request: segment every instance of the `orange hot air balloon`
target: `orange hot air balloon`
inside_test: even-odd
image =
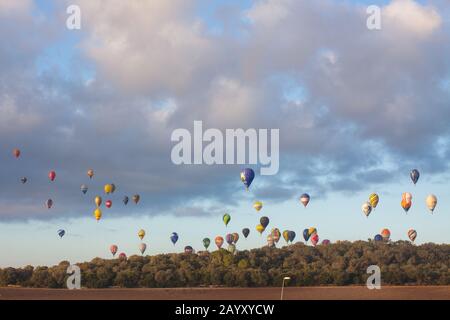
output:
[[[14,149],[13,151],[13,155],[17,158],[19,158],[21,153],[22,152],[18,149]]]
[[[96,196],[94,200],[95,203],[98,208],[100,206],[102,202],[102,198],[100,196]]]
[[[412,203],[407,201],[404,198],[401,202],[401,205],[405,212],[407,213],[408,211],[411,207]]]
[[[389,230],[389,229],[386,228],[382,230],[381,233],[380,233],[383,239],[383,240],[387,242],[390,238],[391,234]]]
[[[110,252],[112,253],[113,257],[114,257],[118,250],[118,249],[117,245],[111,245],[110,248]]]
[[[223,237],[219,236],[218,235],[215,239],[215,243],[219,250],[222,246],[224,241]]]
[[[48,175],[49,179],[52,181],[54,181],[56,177],[56,172],[54,171],[50,171]]]

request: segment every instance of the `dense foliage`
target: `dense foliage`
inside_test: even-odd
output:
[[[382,284],[399,285],[415,284],[420,285],[450,285],[450,245],[446,244],[439,245],[430,243],[417,246],[408,242],[380,243],[359,241],[357,242],[341,242],[313,247],[299,243],[281,248],[264,248],[237,252],[233,255],[224,249],[210,253],[204,252],[197,254],[164,254],[153,256],[130,256],[127,261],[116,259],[107,260],[96,258],[91,261],[77,264],[81,268],[82,286],[92,288],[102,288],[114,286],[127,287],[190,287],[216,285],[248,287],[263,286],[280,286],[283,276],[291,276],[290,286],[337,285],[348,285],[365,284],[368,276],[366,270],[369,265],[378,265],[381,269]],[[28,266],[20,269],[10,268],[0,269],[0,286],[15,285],[34,287],[65,288],[68,275],[66,271],[70,262],[64,261],[54,267],[36,267]]]

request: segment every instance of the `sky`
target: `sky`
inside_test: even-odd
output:
[[[407,240],[407,229],[414,228],[418,234],[416,243],[450,243],[449,157],[450,153],[450,3],[445,0],[415,1],[411,0],[371,1],[306,0],[212,1],[201,0],[103,1],[0,0],[0,191],[0,266],[51,265],[67,259],[71,262],[88,261],[95,257],[110,258],[109,246],[116,243],[126,255],[138,254],[138,229],[146,229],[147,254],[179,252],[188,244],[201,251],[203,237],[215,238],[250,227],[250,236],[237,242],[237,250],[264,246],[269,229],[294,230],[300,242],[302,229],[315,226],[321,239],[340,240],[367,240],[386,227],[391,230],[392,240]],[[176,165],[171,162],[172,132],[179,127],[192,131],[194,120],[202,120],[205,128],[230,129],[280,129],[280,167],[277,175],[259,176],[259,165],[253,166],[257,175],[248,193],[238,177],[243,165]],[[81,8],[81,30],[66,29],[66,8],[74,3]],[[372,4],[381,6],[381,30],[368,30],[366,7]],[[97,223],[93,216],[95,195],[114,201],[111,209],[103,208],[103,218]],[[360,208],[373,191],[381,196],[378,206],[367,219]],[[402,192],[413,193],[413,206],[407,215],[400,206]],[[424,202],[431,192],[439,199],[435,214],[430,214]],[[261,236],[254,230],[262,215],[270,217],[270,225]],[[140,204],[121,204],[123,195],[141,194]],[[118,188],[112,196],[103,195],[103,184],[114,183]],[[415,167],[422,173],[417,185],[413,185],[408,174]],[[297,200],[305,192],[312,196],[306,209]],[[175,247],[168,238],[175,231],[181,236]],[[251,206],[256,199],[265,205],[258,213]],[[222,222],[224,212],[233,217],[226,228]],[[56,170],[56,181],[48,182],[48,171]],[[14,147],[23,151],[19,160],[12,156]],[[51,197],[55,204],[49,211],[43,204]],[[92,167],[96,174],[91,181],[85,173]],[[90,190],[83,196],[79,185],[87,184]],[[67,230],[62,240],[57,236],[57,229]],[[22,176],[29,178],[26,184],[19,183]]]

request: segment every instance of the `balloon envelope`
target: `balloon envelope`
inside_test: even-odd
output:
[[[256,201],[253,205],[253,206],[256,211],[260,211],[262,209],[263,205],[261,201]]]
[[[203,242],[203,246],[205,247],[206,251],[210,245],[210,239],[208,238],[204,238],[202,242]],[[216,243],[217,245],[217,242]]]
[[[65,230],[61,229],[59,230],[57,231],[59,232],[57,232],[60,237],[62,238],[65,234]]]
[[[145,237],[146,233],[145,230],[141,229],[138,231],[138,236],[141,240]]]
[[[261,235],[262,233],[262,231],[263,233],[265,229],[264,226],[263,226],[260,224],[259,223],[256,227],[257,233],[258,231]]]
[[[90,179],[94,176],[94,172],[93,169],[89,169],[87,172],[87,174]]]
[[[140,243],[139,245],[139,249],[142,255],[146,250],[147,246],[145,243]]]
[[[102,211],[98,208],[96,210],[95,208],[94,215],[95,218],[98,222],[101,219],[102,215]]]
[[[133,196],[133,200],[136,205],[139,201],[140,199],[140,196],[137,194]]]
[[[48,175],[49,179],[52,181],[54,181],[56,177],[56,172],[54,171],[50,171]]]
[[[241,171],[240,176],[241,180],[244,184],[247,190],[249,188],[255,176],[255,175],[254,171],[250,168],[245,168],[245,169]]]
[[[250,232],[250,229],[249,228],[245,228],[242,230],[242,234],[243,234],[245,238],[247,238]]]
[[[410,177],[413,183],[416,184],[418,182],[420,175],[419,171],[417,169],[413,169],[410,173]]]
[[[18,149],[14,149],[13,151],[13,155],[17,158],[19,158],[21,153],[22,152]]]
[[[118,250],[118,249],[117,245],[111,245],[110,247],[110,251],[113,256],[114,257]]]
[[[95,203],[98,208],[100,206],[102,202],[102,198],[100,196],[96,196],[94,200]]]
[[[372,210],[372,207],[370,203],[368,202],[364,202],[361,208],[361,209],[366,216],[367,217],[369,216]]]
[[[46,202],[46,205],[49,210],[51,208],[53,204],[53,200],[52,199],[48,199]]]
[[[374,240],[377,241],[382,241],[383,239],[382,235],[381,234],[377,234],[376,236],[375,234]]]
[[[265,217],[261,217],[260,220],[260,224],[265,228],[267,227],[270,221],[268,217],[264,216]]]
[[[388,241],[390,238],[391,233],[390,233],[389,229],[386,228],[381,231],[381,235],[384,241]]]
[[[232,244],[233,242],[233,235],[231,234],[227,234],[225,238],[225,239],[228,244]]]
[[[215,239],[215,243],[219,250],[222,246],[224,241],[223,237],[219,236],[218,235]]]
[[[178,240],[178,238],[179,238],[177,233],[175,232],[173,232],[170,237],[171,242],[175,245]]]
[[[27,182],[27,178],[26,177],[22,177],[21,180],[22,184],[25,184]]]
[[[300,201],[304,206],[305,207],[307,206],[310,200],[310,198],[309,194],[305,193],[300,196]]]
[[[306,242],[308,241],[310,237],[309,232],[309,230],[308,229],[304,229],[303,232],[303,237]]]
[[[289,241],[289,230],[284,230],[286,231],[283,231],[282,235],[287,244]]]
[[[291,242],[291,244],[294,240],[296,236],[296,233],[293,231],[289,231],[288,234],[289,242]]]
[[[225,213],[223,216],[223,221],[225,225],[226,226],[227,226],[231,219],[231,216],[229,214]]]
[[[379,201],[379,197],[376,193],[372,193],[369,197],[369,202],[372,208],[375,209],[377,206]]]
[[[193,248],[191,246],[187,246],[184,248],[184,252],[187,254],[189,254],[193,253]]]
[[[417,236],[417,234],[416,230],[412,229],[409,229],[407,234],[408,234],[409,239],[413,242],[414,242]]]
[[[129,197],[128,196],[124,196],[123,201],[124,204],[127,205],[129,201]]]
[[[316,233],[312,235],[311,238],[311,242],[315,247],[319,241],[319,237],[317,233]]]
[[[112,201],[111,200],[107,200],[105,203],[105,205],[107,208],[111,208],[112,204]]]
[[[427,196],[426,200],[426,204],[429,210],[433,213],[434,210],[437,204],[437,197],[435,195],[431,194]]]
[[[87,186],[83,184],[80,188],[83,194],[86,194],[87,190],[88,192],[88,187]]]

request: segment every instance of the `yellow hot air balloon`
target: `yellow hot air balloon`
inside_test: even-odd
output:
[[[144,238],[146,233],[144,233],[146,232],[142,229],[138,231],[138,236],[142,241],[143,239]]]
[[[260,211],[262,209],[263,205],[264,204],[260,201],[256,201],[253,205],[253,206],[256,211]]]
[[[107,194],[111,193],[113,189],[113,186],[110,184],[106,184],[104,187],[104,192]]]
[[[100,196],[96,196],[94,200],[95,203],[98,208],[100,206],[102,202],[102,198]]]
[[[435,195],[431,194],[426,198],[426,204],[429,210],[430,210],[432,214],[437,204],[437,197]]]
[[[98,208],[94,211],[94,216],[97,221],[99,221],[101,219],[102,215],[102,211]]]
[[[261,235],[263,231],[264,232],[265,229],[263,225],[259,224],[256,226],[256,229]]]
[[[369,202],[372,208],[375,209],[379,201],[379,197],[376,193],[372,193],[369,197]]]
[[[316,228],[312,227],[311,226],[308,230],[308,233],[310,237],[314,234],[318,232],[317,231]]]

